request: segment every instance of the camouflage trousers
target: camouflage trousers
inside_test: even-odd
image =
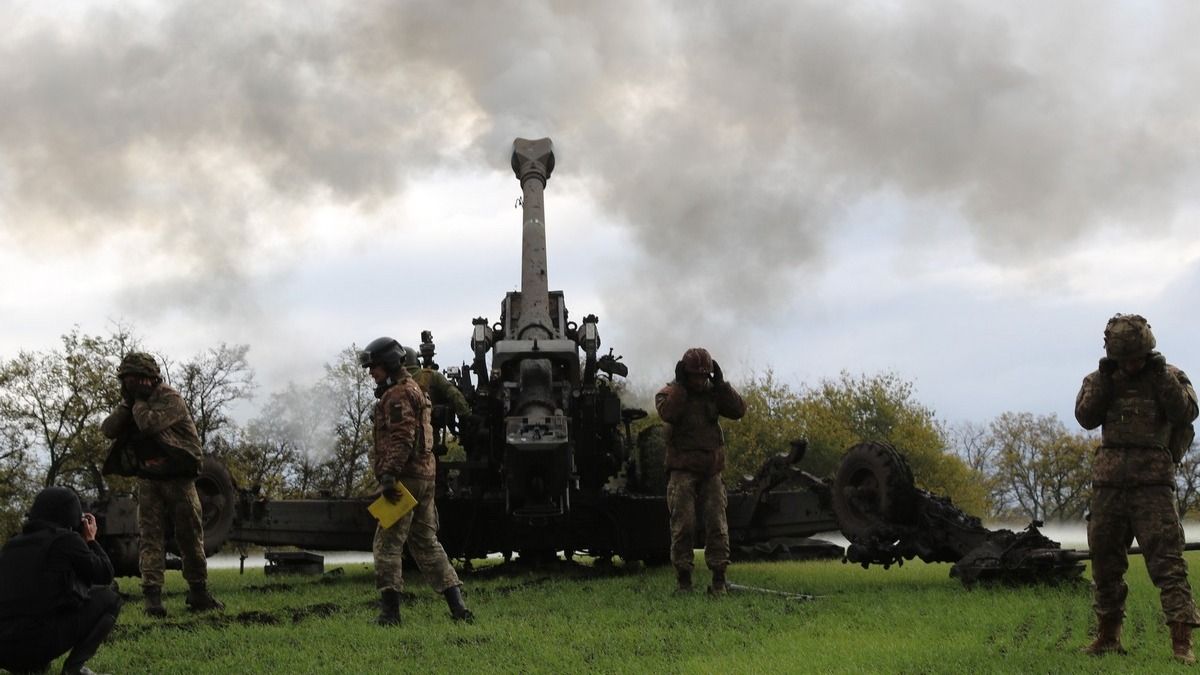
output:
[[[711,476],[680,470],[671,470],[667,488],[667,504],[670,516],[671,540],[671,561],[675,568],[690,570],[694,567],[694,554],[695,532],[697,528],[697,506],[699,505],[704,524],[705,538],[705,562],[710,569],[724,569],[729,563],[730,548],[726,509],[727,499],[725,487],[719,474]]]
[[[1127,550],[1135,537],[1141,547],[1149,575],[1160,592],[1160,598],[1166,621],[1200,625],[1188,580],[1187,563],[1183,557],[1184,533],[1176,508],[1173,488],[1169,486],[1142,486],[1138,487],[1096,487],[1092,498],[1088,520],[1088,544],[1092,553],[1093,607],[1098,617],[1123,617],[1127,590],[1123,577],[1128,567]]]
[[[182,576],[189,582],[205,582],[207,578],[207,565],[204,551],[201,506],[195,486],[195,478],[179,478],[164,480],[138,479],[138,518],[140,534],[139,547],[139,563],[143,586],[162,586],[164,581],[166,532],[168,522],[173,526],[175,539],[182,562]]]
[[[437,538],[438,526],[438,516],[434,500],[435,488],[434,481],[403,477],[400,481],[411,493],[418,503],[413,510],[387,529],[377,526],[373,544],[373,553],[377,590],[404,590],[402,567],[403,550],[406,544],[412,557],[433,588],[440,593],[461,583],[444,550]]]

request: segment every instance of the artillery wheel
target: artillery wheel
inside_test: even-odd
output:
[[[666,451],[666,438],[664,424],[654,424],[637,433],[637,460],[639,492],[643,494],[658,495],[665,495],[667,486]]]
[[[236,508],[236,491],[231,475],[222,462],[210,456],[205,456],[202,460],[199,475],[194,482],[201,506],[201,516],[205,556],[211,556],[217,553],[228,539],[232,531]],[[179,551],[174,539],[173,524],[168,522],[167,550],[177,555]]]
[[[833,485],[832,503],[835,516],[843,535],[852,542],[881,538],[896,538],[892,533],[899,527],[912,525],[915,521],[917,496],[911,470],[899,452],[890,444],[878,442],[865,442],[851,447],[842,458]]]

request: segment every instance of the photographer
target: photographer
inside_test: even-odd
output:
[[[97,525],[92,513],[84,514],[78,498],[73,491],[62,487],[48,487],[37,494],[20,534],[11,538],[0,551],[0,667],[16,672],[44,671],[58,655],[71,651],[63,666],[62,673],[92,673],[85,664],[95,653],[115,624],[122,600],[112,588],[113,568],[106,554],[95,540]]]

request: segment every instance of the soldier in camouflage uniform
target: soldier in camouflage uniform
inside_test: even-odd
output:
[[[669,473],[667,498],[671,527],[671,561],[677,572],[677,593],[691,592],[697,505],[701,508],[705,525],[705,560],[713,575],[709,593],[719,595],[727,591],[726,572],[730,551],[726,510],[727,496],[721,476],[725,461],[723,436],[718,420],[721,416],[737,420],[745,414],[746,407],[742,398],[723,377],[720,367],[703,347],[688,349],[676,366],[676,379],[658,392],[655,399],[656,408],[665,425],[666,439],[666,466]]]
[[[461,391],[456,387],[439,371],[434,368],[424,367],[419,363],[417,351],[406,346],[405,369],[421,388],[429,397],[433,406],[445,407],[453,411],[460,420],[466,419],[471,413],[470,406]]]
[[[201,463],[202,449],[196,428],[184,401],[177,391],[163,383],[160,370],[152,355],[132,351],[122,359],[117,375],[121,382],[122,401],[101,424],[103,435],[114,440],[104,467],[105,474],[134,475],[138,477],[139,563],[144,594],[145,612],[153,617],[166,617],[166,612],[160,597],[164,581],[166,528],[168,521],[174,525],[174,535],[182,561],[182,575],[189,585],[186,603],[193,612],[224,608],[207,590],[207,569],[203,541],[201,506],[195,486]]]
[[[1083,650],[1092,654],[1124,651],[1120,639],[1127,587],[1122,578],[1127,568],[1127,550],[1135,536],[1142,548],[1148,572],[1159,590],[1165,617],[1169,626],[1175,658],[1183,663],[1193,664],[1190,633],[1200,622],[1192,597],[1183,552],[1184,534],[1174,500],[1175,466],[1190,440],[1191,422],[1198,416],[1197,395],[1186,375],[1154,350],[1156,343],[1147,321],[1139,315],[1116,315],[1108,322],[1105,331],[1105,357],[1100,360],[1099,368],[1085,377],[1076,402],[1076,418],[1085,429],[1102,428],[1102,443],[1096,453],[1093,466],[1093,493],[1088,522],[1088,540],[1092,555],[1094,607],[1099,623],[1097,638]]]
[[[377,527],[373,547],[377,586],[381,595],[381,612],[375,621],[382,625],[399,624],[399,595],[402,588],[402,557],[406,542],[412,556],[435,590],[443,594],[454,620],[472,620],[474,615],[465,607],[460,581],[437,537],[438,517],[434,501],[436,468],[432,447],[432,431],[429,399],[403,367],[405,351],[395,339],[383,337],[371,342],[359,355],[359,364],[368,369],[377,386],[375,393],[378,400],[374,412],[374,444],[369,457],[384,497],[394,502],[398,499],[397,480],[417,499],[417,506],[389,528]]]

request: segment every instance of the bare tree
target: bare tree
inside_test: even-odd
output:
[[[1083,518],[1090,492],[1090,462],[1092,442],[1086,435],[1069,433],[1055,415],[1037,416],[1030,413],[1010,413],[1003,414],[991,423],[987,442],[994,450],[996,458],[996,475],[1006,492],[1006,497],[1014,503],[1024,515],[1036,520],[1062,520]]]
[[[326,364],[324,377],[315,389],[333,412],[332,429],[332,457],[326,464],[331,475],[329,489],[335,496],[348,497],[364,487],[370,476],[367,458],[372,441],[372,417],[375,401],[373,393],[374,383],[367,372],[357,362],[357,348],[353,345],[340,353],[334,364]]]
[[[951,427],[948,433],[949,442],[968,469],[985,491],[988,504],[986,515],[988,519],[1002,518],[1011,508],[1012,504],[1008,497],[1008,490],[1004,482],[1000,480],[998,462],[998,447],[993,442],[987,426],[971,422],[962,422]]]
[[[183,364],[171,369],[171,383],[178,388],[192,415],[203,447],[211,451],[214,436],[231,427],[233,423],[229,416],[231,404],[239,400],[251,398],[255,388],[254,373],[247,361],[248,345],[229,345],[223,343],[199,354]]]

